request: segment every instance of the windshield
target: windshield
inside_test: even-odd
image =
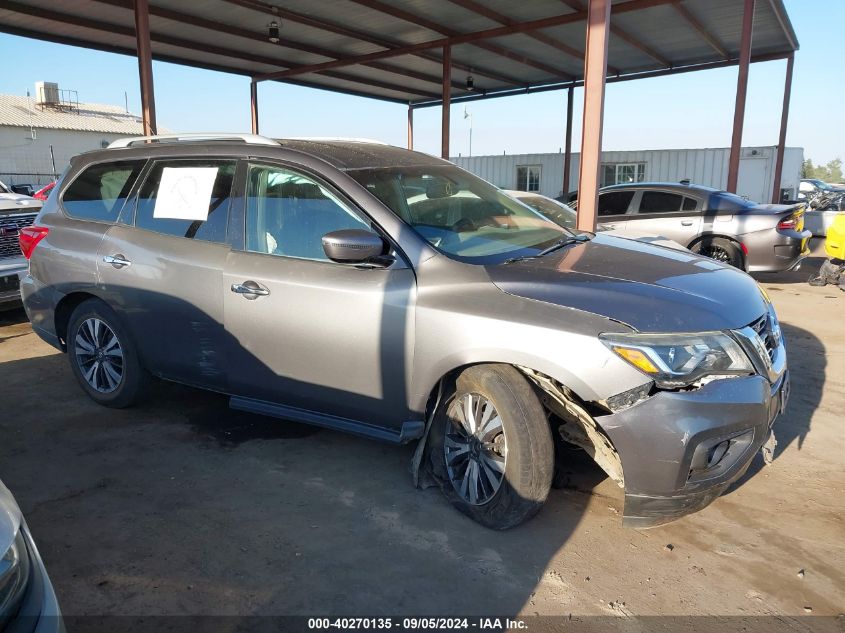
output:
[[[576,212],[568,206],[562,203],[543,196],[535,195],[537,196],[514,196],[519,201],[532,207],[557,224],[569,229],[574,229],[576,225]]]
[[[4,183],[0,182],[0,194],[5,193],[12,193]]]
[[[356,180],[437,249],[459,260],[479,264],[501,263],[510,258],[534,255],[570,233],[527,206],[511,198],[492,185],[453,165],[438,166],[365,169],[348,170],[348,174]]]

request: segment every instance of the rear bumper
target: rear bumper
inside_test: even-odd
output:
[[[788,373],[784,371],[774,386],[760,375],[713,381],[694,391],[661,392],[626,410],[597,419],[619,454],[625,479],[624,525],[632,527],[651,527],[668,522],[704,508],[745,473],[753,458],[769,437],[775,419],[782,409],[781,389],[788,381]],[[701,456],[721,445],[728,447],[722,457],[701,468]]]
[[[810,255],[809,241],[812,236],[812,232],[808,230],[799,231],[781,231],[773,229],[740,236],[740,239],[747,249],[747,272],[778,272],[797,269],[803,259]]]

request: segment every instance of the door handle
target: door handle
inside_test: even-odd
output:
[[[110,264],[118,269],[130,266],[131,262],[125,258],[125,256],[121,254],[116,254],[112,256],[103,256],[103,262]]]
[[[683,226],[692,226],[694,222],[690,221],[682,221],[681,224]]]
[[[247,281],[242,283],[233,283],[230,288],[233,293],[244,295],[253,295],[244,297],[248,299],[253,299],[259,296],[266,296],[270,294],[269,290],[260,287],[256,282],[251,281]]]

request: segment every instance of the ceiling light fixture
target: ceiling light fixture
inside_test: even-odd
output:
[[[268,40],[274,44],[280,42],[280,24],[275,20],[268,24]]]
[[[475,90],[474,84],[474,80],[472,75],[468,75],[466,79],[466,90],[471,92]]]

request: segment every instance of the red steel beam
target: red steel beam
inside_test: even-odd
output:
[[[589,0],[586,40],[584,100],[581,152],[580,156],[579,193],[576,225],[579,230],[595,231],[596,225],[600,176],[604,98],[612,0]]]
[[[780,202],[780,190],[785,148],[791,92],[794,62],[794,55],[789,55],[787,63],[785,81],[781,123],[776,158],[772,198],[772,203],[776,204]]]
[[[565,198],[569,192],[571,165],[571,155],[573,116],[574,87],[569,87],[567,91],[567,113],[564,155],[563,178],[563,190],[562,194]]]
[[[750,60],[751,56],[755,0],[744,0],[744,4],[738,77],[731,147],[729,159],[727,185],[727,192],[737,193],[738,176],[741,153],[741,148]]]
[[[262,43],[268,43],[266,37],[256,31],[245,29],[204,18],[200,16],[186,13],[162,7],[150,6],[149,11],[150,15],[159,17],[180,23],[191,24],[205,29]],[[414,70],[379,62],[372,62],[366,66],[405,77],[410,77],[439,87],[441,81],[439,76],[418,72]],[[344,55],[336,51],[318,46],[290,39],[287,33],[279,46],[321,56],[331,59],[340,59]],[[116,7],[132,9],[133,0],[93,0],[100,3]],[[463,84],[453,81],[453,88],[463,88]]]
[[[270,5],[260,0],[223,0],[226,2],[264,13],[272,13],[291,22],[302,24],[317,29],[345,36],[354,39],[367,42],[388,49],[404,46],[401,42],[378,36],[321,18],[317,18],[281,7]],[[453,67],[466,72],[470,72],[513,85],[527,85],[524,81],[501,72],[481,66],[470,67],[459,63],[453,63]],[[437,64],[442,64],[442,58],[425,51],[409,53]],[[436,83],[440,83],[439,76]]]
[[[404,10],[379,0],[350,0],[356,3],[378,12],[398,18],[410,23],[415,24],[449,37],[460,35],[461,33],[424,17]],[[571,79],[572,75],[559,69],[506,48],[487,42],[473,42],[473,45],[493,53],[515,61],[524,65],[538,69],[550,75],[567,79]]]
[[[251,122],[251,130],[253,134],[259,134],[259,128],[258,105],[257,82],[251,80],[250,85],[250,100]]]
[[[560,16],[555,16],[469,33],[398,47],[325,63],[309,65],[259,76],[259,80],[280,79],[340,67],[366,63],[372,61],[395,57],[443,47],[475,42],[517,33],[523,33],[584,20],[588,15],[582,11]],[[614,13],[620,14],[668,4],[675,0],[628,0],[613,6]],[[226,0],[239,2],[244,0]]]
[[[687,22],[711,47],[715,51],[726,60],[730,58],[730,54],[725,47],[715,36],[711,34],[696,16],[685,6],[679,0],[671,5]]]
[[[410,103],[408,106],[407,121],[407,147],[409,150],[413,150],[414,144],[413,127],[414,123],[413,118],[413,107]]]
[[[449,160],[450,122],[450,101],[451,93],[450,89],[451,69],[451,47],[447,45],[443,50],[443,77],[442,100],[441,154],[442,158]]]
[[[154,84],[152,70],[148,4],[146,0],[134,0],[135,29],[137,57],[138,61],[141,98],[143,132],[145,136],[151,136],[157,133],[154,91]]]
[[[448,0],[451,2],[469,11],[477,14],[504,25],[510,25],[518,23],[518,21],[510,17],[496,11],[484,4],[475,0]],[[539,32],[535,32],[525,34],[529,37],[567,54],[583,63],[583,52],[559,40]],[[609,67],[609,71],[617,73],[619,69]]]

